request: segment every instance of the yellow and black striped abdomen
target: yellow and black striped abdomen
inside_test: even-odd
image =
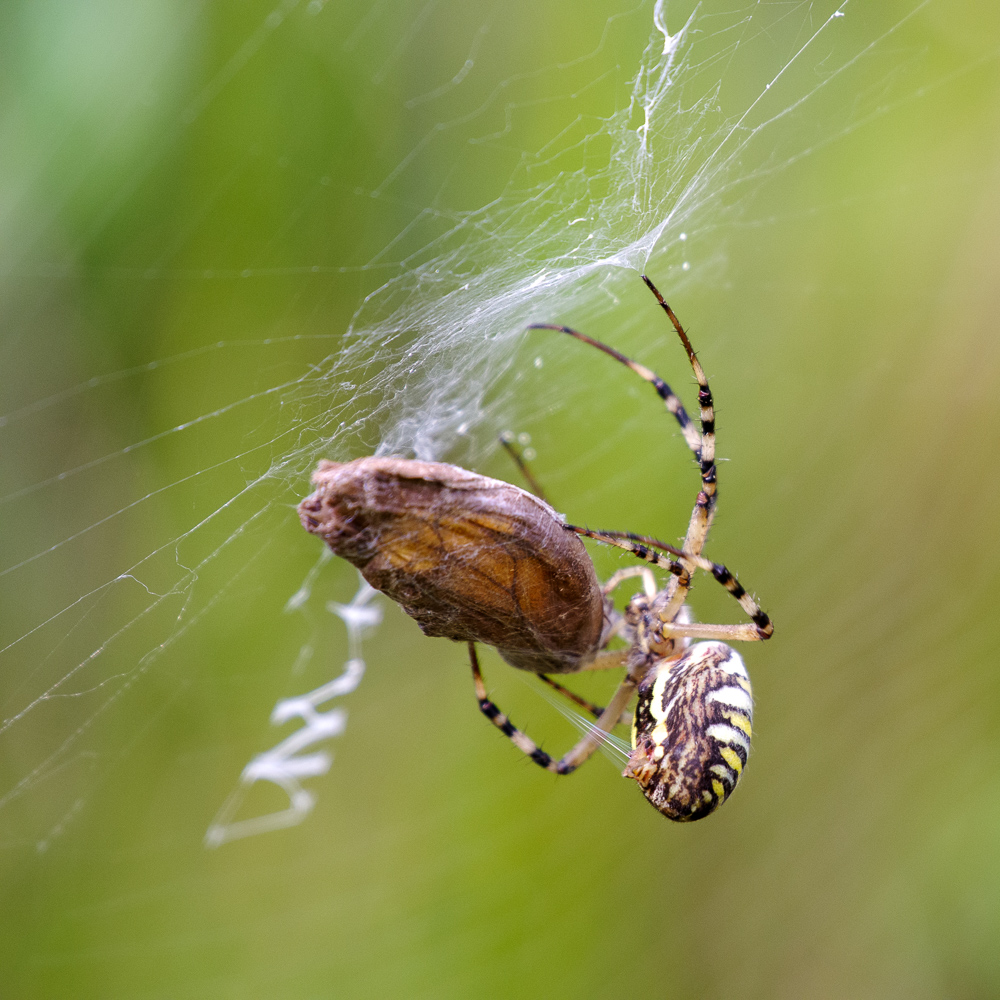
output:
[[[633,753],[623,775],[636,779],[648,800],[668,818],[678,821],[699,820],[716,809],[734,790],[749,756],[753,703],[750,682],[740,655],[722,642],[702,642],[691,647],[681,658],[662,661],[640,685],[632,734]]]

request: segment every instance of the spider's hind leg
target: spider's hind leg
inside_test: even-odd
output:
[[[597,720],[604,711],[602,707],[595,705],[561,685],[548,676],[539,674],[539,679],[592,716]],[[630,723],[633,714],[625,709],[619,721],[623,724]]]
[[[573,770],[564,768],[525,734],[516,728],[507,717],[488,697],[474,642],[469,642],[468,647],[476,697],[481,712],[524,753],[540,766],[554,773],[566,774]]]
[[[555,760],[524,733],[515,727],[508,718],[488,697],[474,643],[469,641],[468,646],[476,697],[481,712],[525,754],[538,765],[553,773],[562,775],[572,773],[596,751],[613,728],[621,721],[627,705],[646,670],[632,669],[622,680],[606,708],[600,711],[594,706],[587,707],[599,712],[597,720],[588,733],[566,754],[560,760]]]

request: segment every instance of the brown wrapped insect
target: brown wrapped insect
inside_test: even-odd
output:
[[[414,618],[426,635],[493,645],[509,664],[541,674],[574,672],[595,654],[610,623],[593,564],[580,540],[547,503],[515,486],[447,464],[371,456],[344,464],[322,461],[312,478],[317,490],[298,506],[303,528],[325,540],[334,552],[355,565],[371,586],[386,594]]]
[[[677,318],[649,280],[644,278],[679,335],[699,385],[700,434],[668,385],[653,372],[603,344],[567,327],[540,324],[532,328],[559,330],[610,355],[652,385],[678,423],[700,466],[701,485],[682,548],[626,532],[597,532],[569,525],[545,501],[515,486],[450,465],[395,458],[363,458],[343,464],[323,461],[312,478],[317,490],[298,506],[303,526],[358,568],[371,585],[396,601],[429,634],[467,642],[480,711],[538,764],[559,775],[573,772],[606,739],[638,689],[632,732],[632,752],[623,775],[637,781],[650,803],[672,820],[695,820],[711,813],[735,788],[749,754],[752,708],[750,684],[741,657],[724,642],[768,639],[774,630],[768,617],[726,568],[701,556],[717,501],[714,405],[705,375]],[[555,760],[509,721],[488,697],[475,650],[477,641],[493,645],[509,664],[532,671],[597,718],[589,732],[561,760]],[[685,602],[695,569],[707,570],[740,604],[752,622],[741,625],[693,624]],[[626,674],[606,708],[592,706],[545,675],[626,666]],[[671,574],[659,591],[648,566],[621,569],[601,588],[580,535],[621,548]],[[626,579],[642,576],[645,590],[631,599],[621,615],[613,610],[608,594]],[[608,650],[608,644],[616,635],[626,640],[626,649]]]

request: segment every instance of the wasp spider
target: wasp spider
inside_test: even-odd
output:
[[[774,629],[767,615],[725,566],[702,555],[717,505],[714,404],[704,372],[678,319],[648,278],[644,278],[680,338],[699,386],[700,429],[693,423],[677,396],[657,374],[603,344],[563,325],[535,324],[531,328],[563,332],[608,354],[654,387],[699,463],[701,485],[682,546],[675,547],[657,539],[619,531],[595,531],[569,524],[542,498],[510,484],[449,465],[396,458],[362,458],[344,464],[322,461],[312,479],[317,489],[298,507],[302,524],[360,570],[369,583],[400,604],[427,634],[467,642],[479,709],[534,762],[556,774],[570,774],[605,741],[637,694],[632,727],[632,751],[623,775],[637,781],[647,799],[671,820],[696,820],[710,813],[729,796],[740,778],[749,752],[752,716],[751,688],[743,661],[726,642],[769,639]],[[513,725],[488,696],[476,653],[477,641],[494,646],[509,664],[535,673],[596,718],[592,728],[569,752],[557,761]],[[708,571],[739,603],[751,621],[743,625],[694,624],[685,603],[695,570]],[[550,675],[624,666],[625,674],[606,708],[597,708],[553,681]],[[580,536],[625,549],[648,565],[620,569],[601,587]],[[618,613],[609,594],[625,580],[641,576],[644,588]],[[650,565],[669,574],[665,587],[657,589]],[[540,493],[517,452],[510,449],[536,492]],[[615,636],[625,640],[626,648],[608,648]]]

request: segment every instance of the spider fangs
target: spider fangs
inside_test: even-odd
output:
[[[682,547],[626,532],[594,531],[567,524],[544,500],[513,485],[445,464],[394,458],[361,458],[345,464],[322,461],[312,479],[317,489],[298,506],[302,525],[358,568],[369,583],[401,605],[426,634],[467,642],[479,709],[532,760],[553,773],[569,774],[587,759],[621,720],[632,695],[639,692],[632,725],[632,752],[622,776],[636,779],[647,799],[669,819],[687,821],[705,817],[728,798],[740,778],[749,752],[752,716],[751,687],[741,657],[726,642],[764,640],[773,634],[771,621],[726,567],[701,555],[716,508],[714,404],[707,380],[683,328],[652,282],[643,277],[678,334],[699,385],[700,432],[668,385],[651,371],[605,345],[567,327],[540,323],[531,328],[557,330],[600,349],[650,383],[680,426],[686,442],[700,464],[701,485]],[[596,717],[593,727],[566,755],[556,761],[513,725],[488,697],[474,646],[479,641],[493,646],[510,665],[533,672]],[[685,602],[696,569],[708,571],[739,603],[752,621],[741,625],[694,624]],[[591,705],[550,679],[548,675],[625,666],[627,672],[604,710]],[[601,587],[580,535],[621,548],[671,575],[658,591],[648,565],[619,570]],[[640,576],[645,588],[618,614],[608,596],[623,580]],[[625,650],[607,648],[616,635],[627,642]]]

